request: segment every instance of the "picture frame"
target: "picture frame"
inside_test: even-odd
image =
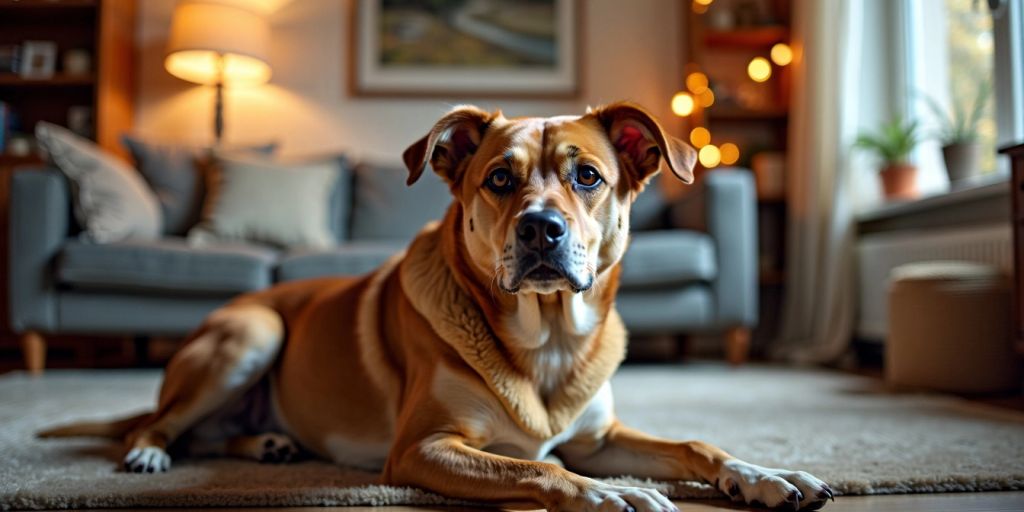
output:
[[[579,46],[582,6],[578,0],[447,0],[436,2],[417,2],[413,0],[356,0],[351,3],[348,79],[350,93],[355,96],[571,98],[578,95],[580,68]]]
[[[19,74],[22,78],[31,79],[45,79],[52,78],[56,71],[57,51],[57,44],[52,41],[25,41],[22,45],[22,51]]]

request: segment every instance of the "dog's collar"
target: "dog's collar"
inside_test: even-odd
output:
[[[466,291],[458,284],[443,256],[442,237],[438,223],[429,226],[414,240],[399,270],[401,285],[414,308],[427,320],[438,336],[455,349],[466,363],[475,370],[501,401],[506,410],[522,429],[540,438],[549,438],[563,431],[577,418],[599,389],[613,374],[625,355],[625,330],[616,312],[612,309],[601,326],[589,357],[580,358],[578,365],[562,386],[553,393],[546,402],[542,400],[533,382],[515,368],[502,352],[500,342],[494,336],[481,310]]]

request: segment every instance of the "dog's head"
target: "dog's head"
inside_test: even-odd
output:
[[[428,134],[406,150],[403,157],[409,171],[408,184],[416,182],[428,164],[446,181],[463,210],[461,231],[469,258],[477,270],[507,293],[529,292],[547,294],[562,290],[580,292],[589,289],[601,273],[616,264],[624,253],[628,238],[630,204],[664,163],[678,179],[690,184],[696,156],[695,149],[665,133],[655,119],[643,109],[624,102],[589,110],[582,116],[507,119],[499,112],[489,113],[472,106],[459,106],[440,119]]]

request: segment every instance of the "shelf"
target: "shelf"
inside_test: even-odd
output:
[[[10,73],[0,73],[0,87],[52,87],[75,86],[89,86],[95,83],[95,75],[91,74],[83,75],[71,75],[58,73],[49,78],[24,78],[16,74]]]
[[[25,156],[16,156],[4,154],[0,154],[0,168],[10,167],[11,168],[26,165],[42,164],[43,160],[38,155],[32,154]]]
[[[21,9],[44,8],[77,8],[96,7],[98,2],[95,0],[0,0],[0,9]]]
[[[783,26],[764,26],[762,27],[747,27],[730,30],[707,30],[704,35],[704,43],[708,47],[765,48],[780,42],[788,42],[790,35],[789,30]]]
[[[778,121],[787,121],[789,114],[788,109],[784,108],[759,109],[757,110],[731,106],[714,106],[704,111],[706,116],[710,120],[743,121],[757,120]]]
[[[774,270],[763,270],[759,276],[759,284],[766,286],[781,286],[785,284],[785,273],[778,269]]]

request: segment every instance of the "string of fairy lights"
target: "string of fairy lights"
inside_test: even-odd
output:
[[[675,93],[671,101],[671,108],[674,114],[681,117],[689,117],[699,109],[710,109],[715,103],[715,95],[712,89],[707,75],[700,71],[692,71],[685,78],[686,90]],[[709,169],[722,165],[733,165],[740,159],[740,148],[732,141],[713,145],[711,132],[707,127],[698,125],[691,129],[689,136],[690,142],[698,151],[698,159],[702,166]],[[747,65],[747,75],[753,82],[762,83],[768,81],[773,75],[773,65],[781,67],[789,65],[793,59],[793,52],[788,44],[781,42],[771,47],[768,57],[758,56],[751,59]],[[693,11],[699,14],[704,14],[714,0],[692,0]],[[688,68],[696,68],[696,64],[691,63]]]

